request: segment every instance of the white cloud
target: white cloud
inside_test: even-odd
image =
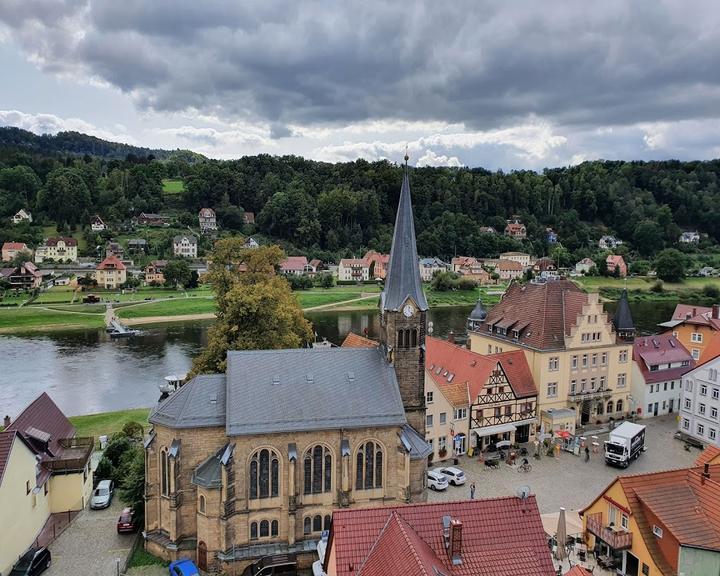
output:
[[[437,155],[433,150],[427,149],[424,155],[419,158],[416,164],[418,167],[427,166],[437,166],[460,167],[463,165],[456,156]]]
[[[75,131],[95,136],[103,139],[137,145],[135,138],[122,129],[121,125],[115,125],[116,131],[99,128],[92,124],[78,118],[62,118],[53,114],[40,113],[36,114],[25,113],[17,110],[0,110],[0,125],[18,127],[40,135],[45,134],[56,134],[62,131]]]

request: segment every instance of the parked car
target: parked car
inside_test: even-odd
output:
[[[458,468],[454,467],[448,467],[444,468],[437,468],[433,470],[439,473],[446,477],[449,483],[457,486],[465,484],[466,478],[464,472]]]
[[[10,573],[10,576],[35,576],[40,574],[50,567],[51,563],[51,553],[46,547],[32,548],[25,553],[15,565]]]
[[[192,560],[186,558],[184,559],[180,559],[173,562],[169,565],[169,576],[199,576],[199,570]]]
[[[130,508],[124,508],[121,513],[118,519],[117,526],[117,533],[131,533],[136,531],[138,527],[136,523],[136,519],[134,511]]]
[[[111,480],[101,480],[98,484],[93,492],[91,499],[90,506],[91,509],[103,509],[110,506],[114,493],[114,482]]]
[[[445,490],[448,486],[448,479],[442,474],[433,470],[429,470],[427,474],[427,484],[430,489],[437,491]]]

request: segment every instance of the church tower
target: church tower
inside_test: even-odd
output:
[[[425,400],[424,387],[425,341],[428,304],[422,289],[417,252],[406,155],[406,162],[396,219],[388,271],[386,275],[385,285],[380,301],[381,339],[390,361],[394,367],[408,423],[424,437],[425,431]]]

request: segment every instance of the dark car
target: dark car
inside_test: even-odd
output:
[[[117,533],[131,533],[136,531],[138,527],[136,523],[135,512],[130,508],[124,508],[121,513],[118,519],[117,524]]]
[[[51,563],[51,552],[46,548],[42,547],[40,548],[31,548],[24,554],[10,572],[10,576],[35,576],[40,574],[50,567]]]

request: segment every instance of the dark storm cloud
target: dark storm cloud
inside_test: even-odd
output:
[[[29,55],[48,69],[94,76],[133,94],[141,106],[167,112],[194,108],[227,118],[269,121],[273,135],[287,134],[286,124],[348,123],[377,119],[460,122],[478,130],[508,125],[532,115],[574,128],[717,117],[720,92],[720,67],[715,63],[720,49],[720,10],[715,2],[610,1],[597,3],[571,1],[541,2],[534,0],[501,3],[493,1],[390,3],[378,0],[352,2],[267,0],[245,2],[145,0],[65,2],[7,0],[0,7],[0,20]]]

